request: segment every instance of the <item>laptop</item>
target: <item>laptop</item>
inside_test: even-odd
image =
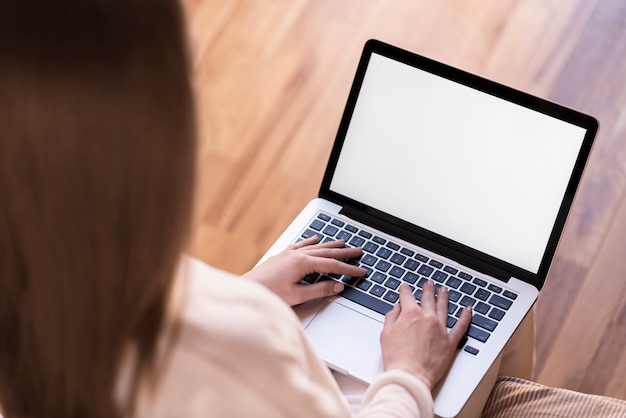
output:
[[[444,380],[434,391],[436,415],[446,417],[457,415],[538,297],[543,287],[599,125],[593,117],[376,40],[369,40],[364,47],[317,198],[311,201],[265,254],[260,263],[295,242],[315,234],[323,241],[345,239],[347,245],[365,249],[360,260],[348,260],[368,270],[365,279],[317,273],[304,276],[303,284],[324,280],[340,280],[346,287],[340,296],[307,302],[294,308],[314,348],[329,367],[369,384],[383,369],[379,339],[385,315],[397,302],[399,285],[408,283],[419,303],[424,282],[432,279],[437,287],[446,286],[450,295],[448,327],[453,326],[464,306],[473,305],[473,321]]]

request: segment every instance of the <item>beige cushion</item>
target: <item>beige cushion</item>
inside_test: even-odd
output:
[[[547,387],[539,384],[521,379],[503,376],[499,376],[483,411],[482,417],[488,418],[505,417],[583,417],[587,418],[594,417],[626,417],[626,401],[602,396],[590,395],[563,389]]]

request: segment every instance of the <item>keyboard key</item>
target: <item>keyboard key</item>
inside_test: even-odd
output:
[[[363,280],[359,282],[356,287],[361,290],[366,291],[372,286],[372,282],[371,282],[367,280]]]
[[[460,301],[459,304],[463,306],[472,306],[476,303],[476,299],[472,298],[468,296],[463,296]]]
[[[488,286],[488,290],[493,291],[493,292],[498,293],[502,292],[502,288],[493,284],[489,284]]]
[[[417,301],[421,301],[422,295],[422,290],[421,288],[417,288],[414,292],[414,295]]]
[[[488,316],[498,321],[499,321],[504,317],[505,313],[505,312],[495,307],[491,309],[491,311]]]
[[[389,278],[385,283],[384,285],[389,288],[396,290],[400,284],[400,281],[396,279],[392,278]]]
[[[361,259],[361,263],[362,263],[369,266],[373,266],[378,260],[378,259],[370,254],[364,254]]]
[[[449,301],[457,302],[461,296],[461,293],[453,289],[450,289],[449,292]]]
[[[424,285],[427,281],[427,279],[423,277],[421,277],[418,282],[417,284],[419,287],[423,287]]]
[[[486,315],[489,311],[491,307],[488,305],[482,302],[478,302],[478,304],[474,307],[474,311]]]
[[[385,289],[381,286],[377,285],[374,285],[370,291],[368,292],[376,296],[381,296],[385,293]]]
[[[481,287],[485,287],[487,284],[487,282],[479,278],[474,278],[473,283],[474,283]]]
[[[451,316],[448,316],[446,326],[449,328],[451,328],[456,324],[457,320],[457,319]]]
[[[380,272],[374,272],[371,277],[370,279],[374,282],[382,284],[387,278],[388,277],[384,274]]]
[[[377,251],[376,255],[377,255],[382,258],[386,259],[393,253],[389,249],[382,247]]]
[[[395,251],[399,250],[400,248],[401,247],[397,244],[393,242],[389,241],[390,242],[387,242],[386,246],[391,249]]]
[[[314,230],[308,229],[304,231],[301,236],[305,239],[309,238],[314,235],[317,235],[320,241],[323,240],[324,236],[321,233],[313,231]]]
[[[448,274],[443,272],[439,270],[436,270],[432,276],[432,279],[441,283],[443,283],[448,276]]]
[[[318,219],[316,219],[311,222],[310,227],[311,228],[317,231],[320,231],[326,224],[320,220]]]
[[[390,277],[385,283],[385,286],[391,289],[397,289],[400,284],[400,280]]]
[[[398,265],[402,265],[406,259],[406,257],[398,253],[395,253],[391,256],[390,261],[393,263]]]
[[[469,283],[470,282],[466,282],[460,287],[461,292],[466,293],[464,294],[472,295],[475,290],[476,290],[476,286]]]
[[[421,254],[417,253],[415,255],[415,259],[416,259],[424,263],[427,262],[428,262],[429,258]]]
[[[488,291],[484,289],[478,289],[475,294],[474,296],[478,299],[485,301],[491,296],[491,293]]]
[[[311,273],[304,276],[303,281],[310,284],[315,282],[318,279],[319,275],[318,273]]]
[[[412,284],[415,284],[419,276],[413,273],[409,272],[408,272],[404,275],[403,280],[405,281]]]
[[[380,247],[378,245],[370,241],[368,241],[363,247],[364,252],[373,253]]]
[[[443,270],[448,273],[452,274],[453,275],[457,274],[458,270],[457,269],[450,266],[445,266]]]
[[[345,227],[346,230],[352,233],[356,233],[358,230],[358,228],[352,225],[348,224]]]
[[[495,294],[493,295],[492,295],[489,301],[490,303],[491,304],[497,307],[501,308],[505,310],[508,310],[512,304],[512,300],[506,299],[501,296]]]
[[[458,308],[458,306],[457,305],[453,303],[449,303],[448,306],[448,314],[452,315],[453,314],[455,313]]]
[[[371,239],[375,242],[381,245],[384,245],[386,242],[386,240],[380,237],[376,236],[375,236]]]
[[[393,309],[393,306],[379,299],[373,297],[354,288],[346,287],[340,295],[347,299],[366,307],[367,307],[383,315],[384,315],[392,309]],[[384,290],[382,287],[380,289]]]
[[[446,282],[446,285],[451,288],[456,289],[459,287],[462,282],[459,278],[451,276]]]
[[[335,238],[338,240],[342,240],[347,242],[352,236],[353,235],[346,231],[344,231],[343,230],[339,232]]]
[[[398,293],[388,290],[383,299],[392,303],[394,303],[398,301],[399,297]]]
[[[483,316],[478,314],[474,314],[473,316],[472,314],[472,319],[471,323],[489,331],[493,331],[496,327],[498,323],[494,321]]]
[[[433,273],[434,269],[432,267],[425,265],[423,265],[419,268],[418,273],[424,276],[428,277]]]
[[[412,257],[415,253],[415,252],[407,248],[403,248],[399,251],[403,254],[409,257]]]
[[[349,242],[349,244],[355,247],[361,247],[365,242],[366,241],[362,238],[358,236],[353,236],[353,237]]]
[[[388,262],[383,260],[379,260],[375,267],[377,269],[384,272],[387,272],[391,266],[392,265]]]
[[[389,272],[389,274],[397,278],[401,278],[404,275],[405,271],[405,270],[397,266],[393,266]]]
[[[339,227],[343,227],[345,224],[346,223],[338,219],[334,219],[331,221],[331,225],[332,224]]]
[[[464,272],[461,272],[457,275],[461,278],[465,280],[471,280],[473,276],[468,274]]]
[[[372,234],[371,233],[367,231],[362,230],[358,232],[358,235],[366,239],[370,239],[372,236]]]
[[[320,213],[316,216],[320,219],[327,222],[331,220],[331,217],[329,215],[322,213]]]
[[[467,352],[472,355],[477,355],[479,352],[479,350],[469,345],[464,348],[465,353],[466,352]]]
[[[443,267],[443,263],[440,262],[435,260],[430,260],[428,264],[436,268],[441,269]]]
[[[477,340],[482,342],[486,342],[490,335],[488,332],[472,325],[471,325],[467,333],[469,336]]]
[[[412,271],[415,271],[420,264],[420,263],[415,260],[411,259],[407,259],[405,263],[404,262],[404,267]]]
[[[332,237],[333,236],[337,233],[339,229],[336,227],[331,225],[327,225],[322,231],[323,233]]]
[[[346,276],[345,275],[341,281],[347,284],[353,286],[357,283],[363,278],[360,277]]]
[[[506,297],[510,299],[515,300],[517,298],[517,294],[514,293],[507,290],[505,290],[503,294]]]

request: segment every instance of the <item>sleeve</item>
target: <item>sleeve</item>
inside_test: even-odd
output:
[[[355,415],[360,418],[373,417],[402,417],[431,418],[433,414],[433,400],[431,392],[425,383],[420,379],[406,372],[398,370],[385,371],[375,379],[362,396],[362,402],[360,410]],[[341,407],[341,415],[334,414],[330,411],[316,410],[311,404],[310,417],[329,416],[352,416],[350,408],[335,379],[330,371],[313,350],[296,316],[289,308],[291,319],[294,334],[292,353],[299,353],[293,365],[283,364],[292,376],[293,381],[300,381],[299,385],[290,385],[291,389],[297,389],[315,399],[323,405],[327,406],[332,403]]]
[[[406,372],[398,370],[385,371],[372,383],[364,394],[362,408],[358,417],[386,416],[391,417],[412,417],[429,418],[433,416],[433,399],[429,388],[421,380]]]
[[[315,353],[306,336],[299,320],[291,308],[263,286],[230,276],[226,277],[198,263],[190,274],[194,279],[188,288],[189,292],[182,326],[156,397],[147,403],[144,416],[156,417],[175,416],[259,416],[313,418],[352,416],[350,406],[328,368]],[[432,417],[432,397],[426,385],[417,378],[401,371],[390,371],[381,374],[365,392],[359,416]]]

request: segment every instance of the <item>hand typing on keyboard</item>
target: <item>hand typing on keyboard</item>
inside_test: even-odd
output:
[[[421,306],[417,304],[409,286],[405,285],[400,286],[399,299],[400,303],[396,304],[393,309],[386,314],[384,326],[381,336],[381,342],[383,361],[386,370],[399,369],[410,373],[422,379],[431,390],[443,376],[451,362],[459,342],[468,329],[472,316],[471,307],[464,308],[458,320],[449,333],[445,330],[448,313],[448,291],[445,287],[441,287],[435,301],[435,287],[432,281],[424,283]]]
[[[362,248],[345,248],[345,242],[341,240],[317,244],[319,240],[318,236],[314,235],[294,244],[241,277],[259,282],[275,293],[291,306],[313,299],[337,294],[344,289],[344,285],[333,280],[323,281],[309,285],[304,285],[300,283],[305,275],[315,272],[319,272],[356,277],[363,277],[367,271],[363,269],[340,260],[359,258],[362,254]]]

